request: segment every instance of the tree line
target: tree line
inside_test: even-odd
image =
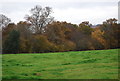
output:
[[[113,18],[107,19],[107,20],[102,23],[104,24],[99,25],[94,28],[92,28],[92,24],[87,21],[85,21],[79,24],[80,25],[64,22],[56,21],[55,22],[54,17],[51,16],[52,10],[52,8],[48,7],[42,8],[41,6],[37,5],[35,7],[30,10],[31,14],[32,15],[26,15],[25,17],[26,21],[20,21],[20,22],[16,24],[14,23],[10,23],[11,20],[4,15],[0,15],[1,20],[0,21],[0,27],[2,27],[2,50],[4,54],[15,53],[37,53],[54,52],[73,51],[87,50],[91,50],[110,49],[119,48],[120,46],[118,42],[120,41],[120,35],[119,37],[120,31],[120,24],[117,23],[117,19]]]

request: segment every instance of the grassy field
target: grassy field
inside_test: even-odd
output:
[[[103,50],[85,51],[78,51],[68,52],[50,53],[32,54],[7,54],[3,55],[3,65],[2,63],[3,69],[3,79],[118,79],[118,50],[120,50],[120,49],[112,49],[110,50]]]

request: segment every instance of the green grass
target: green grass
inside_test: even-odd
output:
[[[3,79],[118,79],[118,50],[120,50],[120,49],[112,49],[110,50],[103,50],[85,51],[78,51],[68,52],[50,53],[32,54],[4,54],[2,58],[3,58],[2,63],[3,61],[2,67],[3,65]]]

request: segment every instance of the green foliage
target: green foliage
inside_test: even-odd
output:
[[[3,73],[3,79],[118,79],[118,52],[120,49],[111,49],[109,50],[103,50],[85,51],[80,51],[62,52],[51,53],[31,54],[4,54],[3,57],[2,61]]]
[[[18,53],[19,51],[19,41],[20,43],[19,38],[20,35],[18,31],[14,30],[12,30],[9,35],[7,39],[5,41],[3,47],[3,53],[7,53],[5,54],[10,53]]]

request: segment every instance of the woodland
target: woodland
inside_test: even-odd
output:
[[[11,23],[11,19],[4,15],[5,14],[0,14],[0,24],[2,35],[2,53],[4,54],[8,54],[27,53],[38,53],[55,52],[72,51],[91,50],[111,49],[113,49],[120,48],[120,46],[118,42],[120,41],[120,24],[117,23],[117,19],[113,18],[105,19],[105,21],[103,21],[103,24],[99,24],[94,27],[93,26],[89,21],[84,21],[79,23],[81,24],[75,24],[69,23],[65,21],[56,21],[52,15],[51,16],[52,10],[52,8],[50,7],[44,7],[44,8],[38,5],[37,5],[30,10],[31,15],[25,15],[25,17],[26,21],[19,21],[16,25],[15,23]]]

